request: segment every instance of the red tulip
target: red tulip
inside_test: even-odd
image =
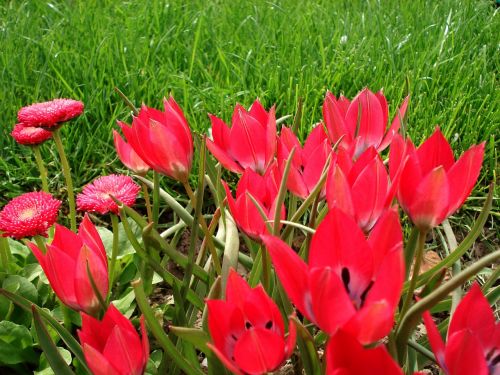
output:
[[[429,312],[424,313],[424,321],[432,349],[440,366],[446,375],[500,375],[500,324],[495,321],[495,316],[487,300],[482,293],[479,286],[476,282],[457,307],[449,325],[446,346]]]
[[[108,291],[108,269],[105,249],[99,234],[86,214],[80,225],[78,234],[60,225],[56,224],[55,234],[52,243],[48,245],[46,255],[34,243],[29,243],[29,246],[38,260],[56,294],[63,303],[75,310],[83,311],[89,314],[95,314],[100,308],[98,297],[95,293],[88,275],[88,269],[102,298],[106,298]]]
[[[403,375],[403,371],[390,355],[384,346],[380,345],[372,349],[366,349],[353,337],[340,329],[336,334],[329,339],[326,349],[326,375]]]
[[[392,139],[399,129],[401,125],[401,120],[405,115],[408,103],[408,96],[403,102],[392,122],[391,126],[387,130],[388,118],[388,105],[385,97],[381,91],[375,94],[365,87],[351,102],[341,95],[338,100],[331,92],[327,92],[323,106],[323,116],[330,140],[334,144],[342,138],[340,147],[346,149],[356,158],[371,145],[379,152],[383,150],[391,143]]]
[[[484,153],[484,143],[473,146],[467,151],[455,162],[452,149],[440,131],[437,127],[435,131],[417,150],[409,138],[405,144],[398,134],[391,146],[389,165],[391,177],[399,176],[398,201],[416,226],[424,230],[429,229],[438,225],[457,210],[464,202],[471,192],[479,175]]]
[[[331,169],[327,181],[326,194],[329,208],[337,207],[354,218],[365,232],[371,230],[384,211],[390,207],[395,194],[395,185],[390,183],[387,171],[375,148],[370,147],[353,163],[345,150],[339,150],[337,161]]]
[[[295,195],[305,200],[317,184],[329,155],[332,150],[323,127],[320,125],[314,128],[309,135],[302,149],[297,138],[290,128],[283,127],[278,142],[277,160],[282,174],[283,173],[290,153],[294,147],[295,149],[293,159],[288,177],[287,184],[288,189]],[[325,188],[320,194],[324,197]]]
[[[260,285],[252,289],[235,271],[231,269],[226,289],[226,300],[207,300],[208,312],[208,324],[211,337],[213,342],[208,344],[209,348],[213,351],[229,370],[236,374],[263,374],[278,369],[285,360],[290,357],[294,350],[296,335],[295,326],[290,320],[288,338],[285,338],[285,329],[283,319],[277,306]]]
[[[150,107],[143,105],[137,117],[134,117],[133,122],[131,127],[125,126],[121,127],[127,141],[140,158],[154,170],[181,182],[186,182],[192,165],[193,151],[193,143],[191,133],[187,122],[181,109],[171,96],[168,100],[164,100],[165,113]]]
[[[266,172],[263,177],[250,169],[245,170],[237,186],[236,195],[236,199],[234,199],[227,184],[223,181],[226,192],[229,209],[237,225],[244,233],[255,240],[260,240],[260,235],[267,232],[266,224],[255,204],[250,197],[249,194],[258,202],[264,213],[270,221],[274,220],[276,200],[278,194],[281,177],[275,163]],[[281,220],[286,219],[285,205],[281,206]]]
[[[94,375],[141,375],[144,373],[149,356],[149,344],[144,322],[144,317],[141,317],[140,325],[141,327],[141,338],[129,320],[120,313],[117,308],[111,304],[107,310],[101,322],[100,321],[88,315],[82,313],[82,327],[78,334],[88,366]]]
[[[246,111],[241,105],[237,104],[233,112],[231,129],[224,122],[224,121],[213,115],[209,115],[212,125],[212,132],[213,140],[207,139],[206,142],[207,147],[217,160],[228,170],[238,173],[242,173],[247,167],[258,173],[263,174],[274,159],[276,151],[276,127],[275,110],[273,106],[268,113],[257,99],[253,104],[250,110]]]
[[[123,140],[116,130],[113,130],[113,135],[115,147],[118,155],[121,161],[124,165],[135,173],[140,175],[144,175],[148,172],[150,168],[137,154],[130,145]],[[121,128],[129,126],[119,121],[118,123]]]
[[[357,338],[363,344],[373,343],[388,334],[393,325],[394,314],[398,303],[404,279],[404,264],[402,250],[402,233],[397,212],[389,209],[377,223],[367,239],[354,220],[337,208],[333,208],[320,224],[312,237],[308,265],[284,242],[273,236],[263,236],[263,240],[270,254],[277,274],[286,292],[299,311],[329,335],[333,335],[340,328]]]

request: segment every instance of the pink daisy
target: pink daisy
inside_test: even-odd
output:
[[[26,126],[21,123],[17,123],[14,127],[13,131],[11,133],[12,136],[17,143],[24,145],[35,145],[40,144],[44,142],[52,137],[52,133],[49,131],[39,127]]]
[[[3,231],[2,237],[12,237],[18,239],[38,235],[47,236],[47,230],[56,222],[61,201],[54,199],[51,194],[44,192],[30,192],[19,196],[11,200],[0,212],[0,231]]]
[[[82,193],[78,194],[77,199],[77,206],[79,210],[99,213],[104,214],[110,211],[118,215],[118,206],[111,197],[112,196],[125,205],[130,206],[134,204],[140,188],[129,176],[112,174],[98,178],[91,183],[84,186]]]
[[[52,101],[37,103],[21,108],[18,113],[18,118],[19,122],[23,123],[27,126],[42,127],[55,127],[60,123],[70,120],[78,116],[83,112],[84,104],[80,101],[69,99],[54,99]]]

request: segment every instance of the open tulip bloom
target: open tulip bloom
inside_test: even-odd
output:
[[[471,251],[466,262],[459,262],[481,234],[491,237],[483,227],[488,222],[495,190],[486,195],[481,212],[458,245],[449,217],[461,207],[477,182],[484,154],[484,143],[470,147],[457,160],[439,128],[418,147],[398,133],[409,103],[406,97],[389,124],[388,105],[383,93],[364,89],[351,101],[327,92],[323,107],[324,122],[311,127],[302,144],[293,128],[283,126],[277,130],[275,106],[268,111],[257,99],[248,110],[237,104],[230,125],[210,114],[212,138],[197,143],[197,179],[191,173],[195,149],[187,119],[172,97],[163,100],[164,111],[143,105],[134,115],[131,126],[118,121],[124,139],[114,130],[114,145],[121,162],[138,176],[109,173],[73,190],[69,163],[64,156],[60,125],[82,113],[83,103],[72,100],[56,100],[20,109],[19,123],[11,134],[18,143],[30,145],[39,166],[39,143],[51,138],[43,147],[57,147],[67,186],[51,196],[47,176],[40,167],[43,192],[35,191],[15,197],[0,210],[0,373],[46,371],[49,364],[56,374],[99,375],[204,375],[260,375],[269,374],[332,375],[419,375],[441,368],[444,375],[500,375],[500,326],[490,305],[497,303],[498,270],[487,268],[500,262],[500,251],[485,246],[484,256]],[[440,258],[430,269],[423,267],[427,248],[434,249]],[[460,294],[479,272],[481,276],[462,299]],[[164,189],[160,188],[160,173],[173,178]],[[189,196],[176,199],[180,184]],[[221,165],[208,160],[205,145]],[[430,314],[439,313],[439,329]],[[22,240],[32,251],[20,251]],[[80,192],[72,207],[72,191]],[[97,228],[90,218],[105,224]],[[145,326],[150,330],[151,349]],[[35,361],[43,350],[43,360]]]
[[[268,113],[263,107],[259,100],[256,100],[248,111],[238,104],[235,108],[233,114],[231,127],[225,124],[223,120],[210,114],[210,118],[212,125],[212,134],[213,140],[207,139],[206,142],[207,147],[217,160],[228,170],[238,173],[243,173],[247,167],[258,173],[263,174],[274,159],[276,151],[276,125],[275,110],[273,106]]]

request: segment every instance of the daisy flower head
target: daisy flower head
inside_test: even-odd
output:
[[[51,194],[44,192],[29,192],[21,195],[11,200],[0,212],[0,229],[3,237],[11,237],[17,239],[39,235],[47,237],[47,230],[56,222],[60,206],[62,202],[54,198]]]
[[[26,126],[22,123],[17,123],[14,127],[13,131],[11,133],[12,136],[17,143],[24,145],[36,145],[40,144],[44,142],[52,137],[52,133],[49,131],[39,127]]]
[[[85,105],[80,101],[69,99],[55,99],[45,102],[37,103],[21,108],[18,113],[18,118],[19,122],[23,123],[27,126],[52,128],[56,127],[61,123],[68,121],[82,114]]]
[[[112,174],[107,176],[99,177],[92,182],[84,186],[82,193],[78,194],[77,199],[77,204],[78,210],[104,214],[111,212],[117,215],[119,210],[117,203],[111,198],[113,197],[127,206],[132,206],[135,202],[138,193],[140,189],[139,185],[133,182],[131,177],[123,175]]]

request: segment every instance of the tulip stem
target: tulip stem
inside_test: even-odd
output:
[[[404,300],[402,308],[400,314],[400,320],[401,322],[409,308],[414,296],[414,293],[417,281],[420,271],[421,264],[423,259],[425,243],[426,236],[427,234],[427,230],[419,230],[417,241],[416,253],[414,263],[413,270],[408,290]]]
[[[10,248],[7,237],[1,237],[0,235],[0,264],[2,267],[1,269],[8,273],[10,266],[11,253]]]
[[[36,163],[40,173],[40,176],[42,184],[42,190],[45,192],[49,192],[47,176],[47,171],[44,165],[43,160],[41,156],[40,150],[40,146],[35,144],[32,148],[35,156]]]
[[[117,215],[111,213],[111,218],[113,234],[112,251],[111,259],[110,263],[109,272],[109,288],[108,301],[110,300],[112,292],[116,263],[118,253],[119,243],[119,231],[118,224],[119,224]]]
[[[321,194],[317,194],[312,207],[311,210],[309,223],[309,227],[313,229],[314,229],[316,221],[318,206],[321,199]],[[305,250],[304,253],[303,259],[307,262],[309,254],[309,249],[312,238],[312,233],[308,232],[310,233],[307,233]]]
[[[147,214],[148,220],[149,222],[153,222],[152,210],[151,206],[151,202],[149,194],[148,187],[144,182],[141,182],[145,203]]]
[[[262,246],[261,245],[260,250],[262,253],[262,280],[263,286],[266,292],[269,293],[270,291],[270,284],[271,264],[269,254],[267,249],[266,246]]]
[[[160,182],[159,173],[155,171],[153,171],[153,199],[152,218],[155,228],[157,228],[159,221],[159,216],[160,196],[159,192],[160,190],[160,185],[159,187]]]
[[[60,135],[60,129],[53,130],[53,137],[59,156],[61,160],[62,171],[65,178],[68,196],[68,201],[70,213],[70,218],[71,230],[75,233],[77,229],[76,220],[76,210],[74,193],[73,188],[73,184],[71,176],[71,171],[64,149]]]
[[[170,357],[174,363],[178,365],[180,369],[189,375],[203,375],[203,372],[199,369],[195,367],[189,362],[185,358],[177,349],[176,347],[166,334],[156,318],[153,311],[150,306],[142,286],[142,282],[139,278],[131,283],[133,288],[137,303],[146,320],[147,324],[153,335],[158,341],[159,345],[163,348],[164,354]]]

